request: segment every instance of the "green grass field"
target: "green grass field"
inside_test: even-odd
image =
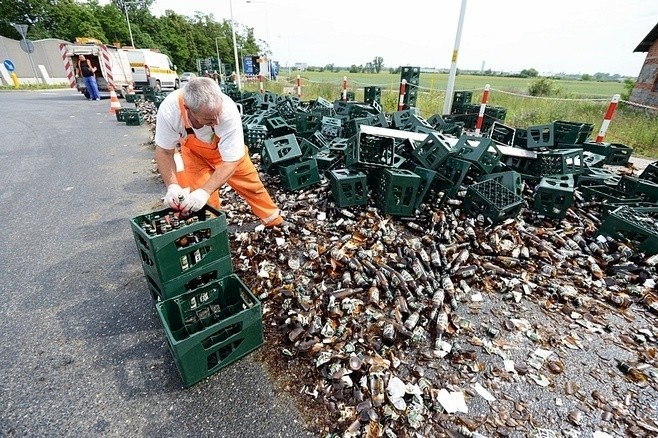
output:
[[[499,106],[507,109],[506,125],[521,128],[559,120],[594,124],[592,137],[596,137],[613,94],[624,94],[624,83],[565,80],[551,80],[553,87],[551,95],[546,98],[536,98],[528,95],[528,89],[534,79],[490,76],[456,75],[454,90],[468,90],[473,92],[473,103],[480,103],[484,87],[488,83],[491,88],[488,105]],[[400,75],[386,72],[378,74],[353,74],[346,72],[293,72],[289,77],[284,70],[277,81],[266,83],[266,89],[276,93],[293,93],[297,74],[301,77],[303,100],[311,100],[319,96],[332,101],[340,97],[344,75],[348,82],[348,91],[354,92],[356,101],[363,101],[363,88],[367,86],[381,87],[382,93],[382,105],[387,114],[397,109]],[[607,132],[604,141],[623,144],[634,149],[633,155],[651,159],[658,159],[658,116],[629,108],[622,103],[618,106]],[[448,74],[421,73],[417,105],[420,115],[426,118],[442,112],[448,79]],[[257,83],[247,83],[244,88],[249,92],[258,89]]]

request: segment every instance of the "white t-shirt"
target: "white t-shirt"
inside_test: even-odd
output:
[[[219,123],[213,127],[205,126],[199,129],[192,128],[197,138],[211,144],[214,135],[220,138],[218,147],[222,160],[229,162],[241,159],[245,155],[244,137],[240,113],[234,101],[229,97],[222,93],[222,110]],[[169,94],[160,105],[157,114],[155,136],[154,140],[157,146],[169,150],[174,149],[179,142],[180,138],[187,137],[179,105],[179,96],[183,89],[179,89]]]

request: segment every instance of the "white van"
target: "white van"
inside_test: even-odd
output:
[[[135,85],[138,89],[145,86],[152,86],[158,90],[166,88],[178,89],[180,86],[180,81],[176,71],[176,67],[166,54],[146,49],[123,49],[127,52]]]

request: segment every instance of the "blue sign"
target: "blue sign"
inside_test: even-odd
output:
[[[13,72],[15,69],[15,67],[12,61],[8,59],[5,59],[3,63],[8,72]]]

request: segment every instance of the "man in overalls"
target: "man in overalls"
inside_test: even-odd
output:
[[[167,188],[164,203],[171,208],[183,211],[198,211],[207,204],[220,209],[219,188],[228,183],[250,206],[254,213],[266,227],[282,225],[283,220],[279,210],[264,187],[256,169],[250,159],[244,139],[241,117],[234,100],[223,94],[214,79],[201,77],[191,79],[186,86],[169,94],[161,104],[157,113],[155,137],[156,148],[155,157],[158,168]],[[174,156],[179,142],[185,170],[184,175],[192,193],[186,194],[178,178]]]

